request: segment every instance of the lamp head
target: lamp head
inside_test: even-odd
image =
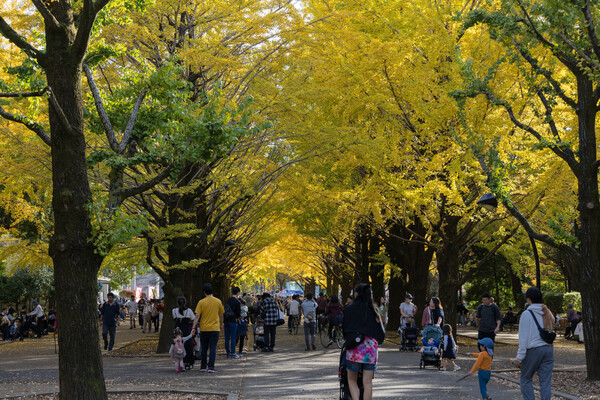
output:
[[[495,211],[496,210],[498,206],[498,202],[496,197],[491,193],[485,193],[477,202],[477,204],[487,210],[491,212]]]

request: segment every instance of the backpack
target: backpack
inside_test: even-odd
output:
[[[181,358],[183,357],[185,352],[183,340],[181,339],[174,339],[173,354],[175,357],[179,357]]]
[[[224,308],[224,314],[223,316],[225,320],[230,320],[235,319],[235,315],[229,304],[226,303],[225,307]]]
[[[158,316],[159,314],[159,312],[156,306],[154,306],[152,310],[151,316],[154,318]]]

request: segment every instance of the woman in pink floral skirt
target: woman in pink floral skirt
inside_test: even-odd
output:
[[[354,301],[344,309],[343,331],[346,342],[346,367],[348,374],[348,385],[352,399],[359,399],[360,391],[357,382],[358,373],[362,370],[363,374],[364,400],[372,400],[372,381],[377,364],[378,348],[385,338],[385,333],[382,322],[376,307],[373,302],[372,292],[369,284],[361,283],[354,288]]]

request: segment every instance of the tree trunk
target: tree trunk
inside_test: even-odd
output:
[[[581,277],[580,284],[582,300],[582,309],[588,379],[600,381],[600,325],[600,292],[597,288],[600,278],[600,206],[598,190],[598,169],[595,165],[597,157],[597,151],[595,131],[597,106],[594,100],[594,92],[593,83],[585,73],[581,73],[577,78],[579,137],[580,174],[578,181],[578,209],[580,217],[580,269]]]
[[[381,297],[385,297],[385,293],[384,270],[385,266],[378,258],[381,245],[379,237],[375,235],[371,235],[369,239],[369,272],[374,301],[377,301]]]
[[[59,374],[60,397],[64,399],[107,399],[99,342],[97,306],[97,276],[103,257],[98,254],[94,245],[90,240],[92,236],[92,228],[87,207],[93,202],[87,175],[86,146],[84,132],[81,81],[81,61],[73,56],[71,47],[74,39],[74,31],[67,29],[54,29],[46,26],[46,51],[45,70],[48,84],[71,127],[65,127],[54,108],[49,106],[49,118],[51,130],[51,144],[53,193],[52,204],[54,223],[54,232],[49,244],[49,253],[53,261],[58,314]],[[59,18],[69,18],[61,12]]]
[[[522,290],[521,278],[512,268],[509,264],[507,267],[507,271],[509,275],[511,283],[511,287],[514,301],[515,301],[515,307],[522,309],[525,303],[525,299]]]
[[[444,254],[438,253],[437,258],[440,284],[439,291],[439,297],[444,309],[445,319],[445,323],[450,324],[454,332],[456,332],[457,318],[457,307],[458,291],[460,288],[460,283],[458,277],[458,272],[459,268],[457,252],[455,252],[448,254]]]
[[[173,341],[173,337],[174,321],[172,315],[172,310],[177,307],[177,298],[182,294],[181,290],[173,286],[170,280],[166,280],[163,287],[164,293],[164,305],[163,318],[159,334],[159,340],[156,352],[159,353],[167,353]]]

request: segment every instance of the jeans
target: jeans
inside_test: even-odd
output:
[[[2,325],[3,340],[5,341],[9,340],[10,336],[10,325],[8,324],[4,324],[6,325]]]
[[[310,344],[314,345],[315,341],[315,331],[316,323],[314,322],[304,323],[304,324],[304,329],[305,341],[306,349],[310,349]],[[309,344],[309,334],[311,338]]]
[[[461,324],[463,326],[465,326],[465,316],[464,314],[460,316]]]
[[[528,349],[526,355],[521,364],[522,366],[520,381],[521,394],[524,400],[534,400],[535,398],[532,379],[535,372],[537,371],[539,380],[541,396],[541,400],[550,400],[551,396],[551,383],[552,371],[554,363],[553,347],[549,345]]]
[[[108,326],[104,324],[102,326],[102,335],[104,342],[105,347],[106,347],[108,343],[108,348],[111,351],[114,345],[115,337],[116,326]],[[110,341],[108,342],[108,339],[107,335],[110,335]]]
[[[246,339],[246,335],[242,335],[238,337],[239,349],[238,353],[241,354],[242,354],[244,345]]]
[[[265,347],[272,350],[273,349],[275,345],[276,325],[264,325],[264,329]]]
[[[155,332],[158,332],[159,326],[159,316],[157,315],[156,317],[152,317],[151,320],[154,326]]]
[[[225,348],[228,355],[236,355],[235,346],[236,348],[237,328],[238,324],[234,321],[235,322],[228,322],[224,324]]]
[[[487,399],[488,398],[487,389],[487,383],[489,382],[491,375],[491,371],[487,370],[479,370],[478,373],[479,385],[481,394],[483,399]]]
[[[207,365],[209,369],[214,369],[214,367],[216,356],[216,350],[217,344],[219,337],[219,331],[210,331],[206,332],[200,332],[201,348],[201,369],[207,369]],[[208,356],[208,365],[207,362],[207,354]],[[208,355],[209,351],[211,353]]]

